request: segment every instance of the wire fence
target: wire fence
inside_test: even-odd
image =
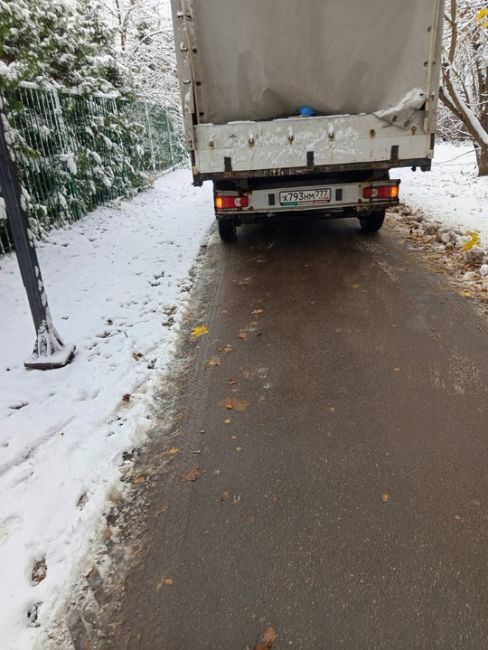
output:
[[[92,96],[39,88],[29,83],[3,93],[10,126],[14,133],[17,164],[22,184],[26,191],[26,200],[31,228],[38,238],[50,229],[74,222],[102,203],[132,194],[146,185],[161,172],[182,162],[186,155],[178,124],[177,116],[169,110],[149,103],[104,96]],[[0,196],[0,255],[13,249],[3,203]]]

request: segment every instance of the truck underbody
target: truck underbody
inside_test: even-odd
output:
[[[337,172],[326,174],[314,174],[276,178],[249,178],[214,181],[214,201],[216,217],[219,223],[219,232],[223,241],[235,241],[237,234],[237,227],[243,224],[265,222],[275,219],[291,219],[300,220],[312,218],[358,218],[363,232],[376,232],[383,225],[385,209],[399,203],[399,181],[389,179],[389,171],[379,170],[357,170],[348,172]]]

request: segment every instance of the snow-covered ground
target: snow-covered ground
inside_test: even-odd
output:
[[[421,209],[427,217],[440,222],[447,227],[459,228],[464,231],[478,231],[481,236],[481,243],[488,246],[488,177],[478,178],[477,173],[476,157],[472,145],[437,144],[435,154],[435,158],[431,173],[413,172],[409,170],[393,170],[392,177],[402,179],[401,192],[402,200],[414,209]]]
[[[155,187],[116,207],[103,207],[74,226],[50,233],[49,240],[39,245],[39,256],[56,326],[65,340],[77,344],[78,353],[72,364],[64,369],[46,372],[25,370],[22,363],[32,351],[34,332],[15,256],[0,258],[1,319],[0,324],[0,650],[28,650],[36,644],[41,626],[76,577],[76,566],[86,553],[101,517],[105,497],[118,481],[123,452],[140,443],[150,422],[152,390],[170,361],[179,320],[190,286],[189,272],[213,218],[210,188],[192,189],[190,171],[178,170],[156,181]]]

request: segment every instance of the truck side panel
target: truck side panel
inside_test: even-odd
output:
[[[444,0],[301,0],[245,0],[172,0],[187,145],[191,152],[195,181],[287,174],[291,175],[340,169],[382,169],[410,165],[428,168],[432,159],[440,68],[440,54]],[[297,110],[302,103],[308,103],[318,114],[310,118],[297,117]]]
[[[310,106],[320,115],[371,113],[394,106],[412,89],[419,88],[427,92],[429,81],[433,17],[440,4],[437,0],[279,0],[178,0],[183,14],[191,15],[191,22],[185,29],[192,42],[187,44],[196,80],[195,99],[199,122],[221,124],[233,121],[261,121],[296,115],[302,104]]]

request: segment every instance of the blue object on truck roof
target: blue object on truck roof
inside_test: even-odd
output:
[[[310,117],[316,114],[314,110],[310,107],[305,105],[300,107],[299,112],[300,116]]]

